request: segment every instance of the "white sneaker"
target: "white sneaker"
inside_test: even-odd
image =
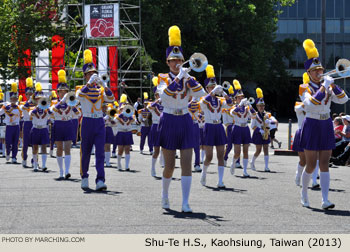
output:
[[[234,176],[235,170],[235,164],[231,164],[230,171],[232,176],[233,174]]]
[[[88,178],[83,178],[81,181],[81,188],[84,190],[89,189],[89,182]]]
[[[22,160],[22,165],[24,168],[27,167],[27,161],[26,160]]]
[[[195,165],[197,166],[194,166],[195,171],[197,172],[201,172],[202,170],[199,165]]]
[[[6,161],[8,162],[10,160],[10,156],[8,155],[6,155]]]
[[[96,191],[108,190],[107,189],[107,185],[101,180],[99,180],[96,185]]]
[[[217,184],[217,188],[226,188],[223,182]]]
[[[227,164],[227,160],[224,160],[224,166],[225,168]]]
[[[144,153],[143,150],[140,150],[140,154],[143,154]]]
[[[327,200],[328,201],[322,202],[322,209],[327,210],[327,209],[331,209],[335,207],[335,204],[334,204]]]
[[[202,173],[201,175],[200,182],[202,185],[203,186],[207,185],[206,184],[206,175],[205,175]]]
[[[301,203],[303,207],[309,207],[310,206],[309,202],[307,198],[301,197]]]
[[[240,163],[236,163],[235,166],[237,168],[242,168],[241,164]]]
[[[156,173],[155,169],[151,169],[151,175],[152,177],[156,177]]]
[[[250,176],[247,172],[243,172],[243,177],[250,177]]]
[[[16,164],[17,163],[17,159],[16,158],[12,158],[12,164]]]
[[[116,153],[112,153],[112,158],[116,158],[116,156],[117,158]]]
[[[189,204],[186,204],[182,205],[182,212],[187,213],[192,213],[192,209],[190,208]]]
[[[270,169],[267,167],[265,167],[265,172],[270,172]]]
[[[297,176],[296,174],[295,181],[296,185],[299,186],[300,186],[301,178],[301,176]]]
[[[254,163],[251,162],[250,165],[251,170],[256,171],[256,169]]]
[[[53,150],[50,150],[50,154],[49,152],[51,158],[53,155]]]
[[[165,209],[170,209],[170,205],[169,200],[168,198],[162,198],[162,208]]]

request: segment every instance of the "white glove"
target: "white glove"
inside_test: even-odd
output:
[[[247,98],[244,98],[244,100],[243,98],[239,104],[239,106],[245,106],[247,102]]]
[[[219,85],[214,86],[216,87],[211,91],[213,94],[221,95],[223,91],[223,87]]]
[[[64,102],[66,102],[67,97],[68,93],[66,93],[62,99],[61,101]]]
[[[326,90],[328,90],[330,86],[330,85],[334,83],[334,79],[330,76],[325,76],[324,79],[324,81],[322,85],[324,86]]]
[[[188,69],[185,68],[180,68],[180,72],[179,73],[176,77],[177,78],[180,80],[188,76],[188,74],[186,70]]]
[[[96,73],[92,75],[89,80],[88,83],[90,85],[96,81],[96,78],[98,78],[98,76]]]
[[[263,129],[260,129],[260,130],[261,135],[265,135],[263,134],[265,133]]]

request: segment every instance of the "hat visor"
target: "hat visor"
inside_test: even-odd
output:
[[[59,90],[68,90],[69,92],[69,88],[67,87],[60,87],[56,89]]]
[[[176,56],[172,55],[174,56],[170,56],[166,59],[169,60],[179,59],[183,60],[185,59],[181,56]]]
[[[99,72],[95,69],[90,69],[85,72],[83,73],[86,74],[90,72],[94,72],[98,73]]]
[[[308,69],[308,71],[310,71],[319,69],[326,70],[321,66],[315,66],[313,67]]]

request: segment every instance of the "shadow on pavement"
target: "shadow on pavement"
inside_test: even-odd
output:
[[[308,208],[312,210],[312,211],[317,212],[323,213],[327,215],[342,216],[350,216],[350,211],[348,210],[326,210],[315,208],[310,207]]]
[[[202,220],[214,226],[222,226],[218,223],[216,222],[227,221],[222,219],[223,217],[220,216],[208,215],[204,213],[195,212],[191,213],[187,213],[179,212],[174,210],[168,209],[167,208],[163,214],[166,215],[171,215],[175,218],[186,219],[195,219]]]
[[[241,176],[236,175],[234,176],[242,179],[255,179],[260,180],[264,180],[267,178],[262,177],[252,176],[250,175],[249,177],[241,175]]]
[[[225,187],[227,188],[220,188],[208,186],[205,186],[205,187],[214,191],[229,191],[238,193],[242,193],[247,191],[248,190],[239,189],[231,188]]]
[[[113,191],[106,190],[102,191],[98,191],[91,189],[86,189],[85,191],[84,189],[84,194],[103,194],[108,195],[115,196],[122,193],[123,192]]]

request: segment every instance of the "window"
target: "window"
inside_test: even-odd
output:
[[[350,15],[350,1],[346,0],[344,4],[346,5],[344,5],[345,7],[344,9],[345,17],[348,17],[349,19]]]
[[[326,3],[326,17],[329,18],[334,18],[334,0],[327,0]]]
[[[313,34],[317,33],[321,33],[321,20],[308,20],[307,23],[307,33]]]
[[[281,17],[288,17],[288,8],[286,7],[280,7],[280,10],[283,12],[278,16]]]
[[[322,14],[321,12],[322,4],[322,0],[317,0],[316,3],[315,7],[317,11],[316,16],[316,17],[320,18]]]
[[[289,17],[295,18],[296,16],[297,18],[297,5],[296,3],[294,4],[293,5],[289,7]]]
[[[326,33],[340,33],[340,20],[326,20]]]
[[[306,9],[306,0],[298,0],[298,16],[299,18],[303,18],[305,17]]]
[[[344,33],[350,33],[350,20],[344,20]]]
[[[343,18],[343,0],[335,0],[335,18]],[[344,1],[347,2],[349,1]]]
[[[290,34],[303,33],[303,21],[301,20],[279,20],[278,23],[278,28],[277,33],[284,34]]]
[[[350,59],[350,44],[344,44],[344,54],[342,56],[343,58]]]

